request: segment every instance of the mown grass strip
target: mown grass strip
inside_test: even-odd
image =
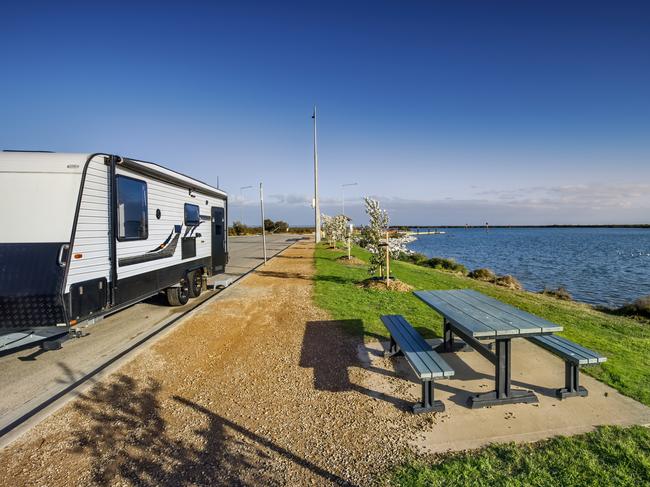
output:
[[[412,462],[396,470],[390,478],[392,484],[404,486],[537,486],[633,486],[650,485],[650,430],[640,426],[625,428],[606,426],[587,434],[570,437],[561,437],[526,445],[504,444],[490,446],[481,450],[449,455],[440,458],[439,462],[428,464]]]

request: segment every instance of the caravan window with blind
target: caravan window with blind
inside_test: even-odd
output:
[[[184,220],[186,226],[198,226],[200,223],[200,213],[199,206],[185,203],[184,208]]]
[[[118,240],[140,240],[148,238],[147,187],[146,182],[121,175],[116,176],[117,196],[117,236]]]

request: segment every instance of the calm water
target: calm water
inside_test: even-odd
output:
[[[431,256],[453,258],[470,269],[487,267],[499,274],[513,274],[529,291],[539,291],[546,287],[565,286],[575,299],[593,304],[618,306],[644,295],[650,295],[650,229],[641,229],[543,228],[539,229],[491,229],[487,232],[483,229],[445,229],[446,235],[423,235],[409,245],[409,249]]]

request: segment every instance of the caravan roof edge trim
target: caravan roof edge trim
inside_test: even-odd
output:
[[[121,158],[121,162],[118,162],[118,166],[124,167],[135,171],[140,172],[173,184],[184,186],[190,185],[193,189],[198,190],[206,194],[223,200],[227,199],[227,193],[211,186],[196,179],[188,176],[155,163],[127,158]]]

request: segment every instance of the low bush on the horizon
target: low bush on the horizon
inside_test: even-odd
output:
[[[402,486],[464,486],[468,485],[555,486],[581,486],[585,485],[604,486],[650,485],[650,430],[642,425],[625,428],[613,426],[603,426],[590,433],[569,437],[558,437],[531,444],[518,445],[513,443],[494,445],[478,450],[448,454],[433,463],[412,462],[396,470],[390,483]]]
[[[504,276],[499,276],[495,279],[494,283],[499,286],[505,287],[509,289],[516,290],[523,290],[523,286],[514,276],[510,275],[502,275]]]
[[[471,271],[468,275],[470,278],[483,281],[490,282],[494,282],[497,277],[495,273],[491,270],[486,268],[480,268]]]
[[[513,275],[505,275],[497,276],[491,269],[485,268],[479,268],[472,271],[467,274],[467,277],[480,281],[486,282],[510,289],[519,291],[524,290],[523,286]]]
[[[421,253],[417,252],[411,252],[409,253],[403,252],[398,255],[398,260],[412,263],[417,265],[421,265],[423,261],[429,260],[427,256]]]
[[[598,308],[603,311],[619,315],[642,318],[650,320],[650,295],[636,299],[636,300],[632,302],[615,309],[605,308]]]
[[[541,294],[552,296],[558,299],[566,301],[572,301],[573,297],[565,287],[561,286],[556,288],[545,288],[541,292]]]
[[[468,271],[466,267],[452,259],[437,257],[428,258],[426,255],[416,252],[410,253],[405,253],[403,252],[399,255],[398,260],[415,264],[420,266],[433,268],[435,269],[456,272],[466,275]]]
[[[314,233],[314,227],[287,227],[285,222],[281,221],[274,222],[267,219],[265,222],[267,232],[272,233],[282,233],[305,234]],[[248,226],[239,221],[235,221],[228,229],[228,236],[261,235],[261,226]]]
[[[289,226],[286,222],[281,220],[275,221],[268,219],[264,219],[264,225],[266,232],[273,233],[287,232],[289,230]]]
[[[244,224],[240,221],[234,221],[232,225],[228,230],[228,235],[234,236],[238,236],[245,235],[251,233],[251,228]]]

